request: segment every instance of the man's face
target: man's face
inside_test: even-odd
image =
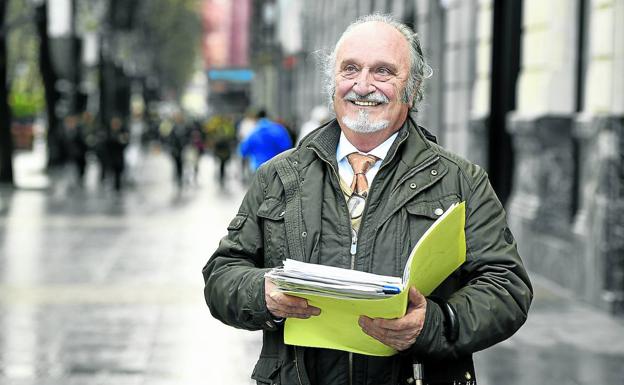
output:
[[[401,96],[408,79],[409,69],[409,48],[406,40],[401,33],[391,26],[380,22],[368,22],[356,27],[345,36],[340,45],[336,54],[334,107],[338,120],[342,126],[361,133],[374,132],[389,128],[391,133],[396,131],[406,119],[410,106],[403,102]]]

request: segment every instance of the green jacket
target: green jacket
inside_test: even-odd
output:
[[[252,376],[259,384],[319,385],[332,384],[404,384],[411,371],[412,358],[424,363],[425,383],[473,383],[475,378],[471,354],[510,337],[525,322],[532,297],[531,285],[506,222],[504,210],[491,187],[483,169],[460,158],[426,139],[422,131],[410,119],[404,124],[371,185],[357,243],[356,254],[352,256],[350,221],[344,197],[339,185],[338,168],[335,155],[340,129],[335,119],[309,135],[296,148],[275,158],[259,169],[237,214],[228,227],[228,233],[203,269],[206,301],[213,316],[232,327],[263,331],[263,345],[261,354]],[[466,262],[439,286],[428,301],[424,328],[411,349],[391,357],[372,357],[331,350],[306,348],[284,345],[281,325],[275,324],[265,305],[263,273],[289,258],[387,275],[401,276],[409,252],[440,211],[459,201],[466,201]],[[453,342],[447,338],[444,302],[450,304],[457,314],[458,336]]]

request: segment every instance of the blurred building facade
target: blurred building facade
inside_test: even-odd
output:
[[[159,113],[162,105],[177,103],[195,69],[201,29],[199,8],[200,0],[50,0],[12,0],[0,2],[0,81],[4,86],[0,88],[0,183],[14,184],[12,170],[13,141],[18,144],[17,149],[32,149],[33,123],[39,119],[43,122],[47,147],[47,165],[49,170],[59,169],[68,161],[63,123],[68,116],[83,116],[88,123],[87,135],[92,146],[100,139],[105,138],[112,118],[119,117],[127,121],[146,112]],[[239,44],[233,45],[232,50],[246,55],[247,49]]]
[[[208,102],[211,113],[225,113],[242,114],[250,102],[250,83],[253,75],[249,69],[249,46],[250,0],[202,0],[202,9],[203,33],[202,40],[203,62],[209,84]]]
[[[623,313],[624,306],[624,25],[616,21],[624,18],[624,0],[519,0],[515,1],[475,0],[252,0],[250,61],[255,73],[251,98],[254,105],[263,106],[296,126],[307,119],[313,106],[326,103],[318,60],[330,51],[345,27],[359,16],[375,12],[392,14],[418,32],[434,74],[426,83],[426,96],[415,119],[437,135],[441,144],[487,169],[493,185],[507,209],[509,220],[528,268],[567,289],[575,296],[603,309]]]

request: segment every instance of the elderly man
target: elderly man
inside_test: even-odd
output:
[[[250,330],[263,330],[263,349],[252,376],[259,384],[412,384],[422,370],[425,384],[476,384],[471,354],[508,338],[525,322],[532,297],[532,288],[505,219],[505,213],[482,169],[437,146],[433,137],[413,122],[408,113],[421,97],[426,68],[417,37],[409,28],[387,16],[373,15],[357,20],[344,32],[328,61],[328,91],[337,117],[308,136],[293,150],[281,155],[261,167],[226,235],[204,269],[206,301],[213,315],[226,324]],[[263,277],[266,271],[286,258],[400,277],[411,248],[444,210],[458,201],[466,201],[466,262],[440,285],[428,299],[411,287],[406,316],[391,320],[360,317],[360,327],[371,336],[400,352],[392,357],[375,357],[334,350],[284,345],[282,322],[287,317],[312,318],[321,312],[303,299],[275,291],[275,286]]]

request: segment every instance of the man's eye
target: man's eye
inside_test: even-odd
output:
[[[377,73],[381,75],[391,75],[391,71],[387,68],[383,67],[377,69]]]
[[[345,73],[346,72],[349,73],[353,73],[357,71],[357,69],[356,67],[352,65],[349,65],[344,68]]]

